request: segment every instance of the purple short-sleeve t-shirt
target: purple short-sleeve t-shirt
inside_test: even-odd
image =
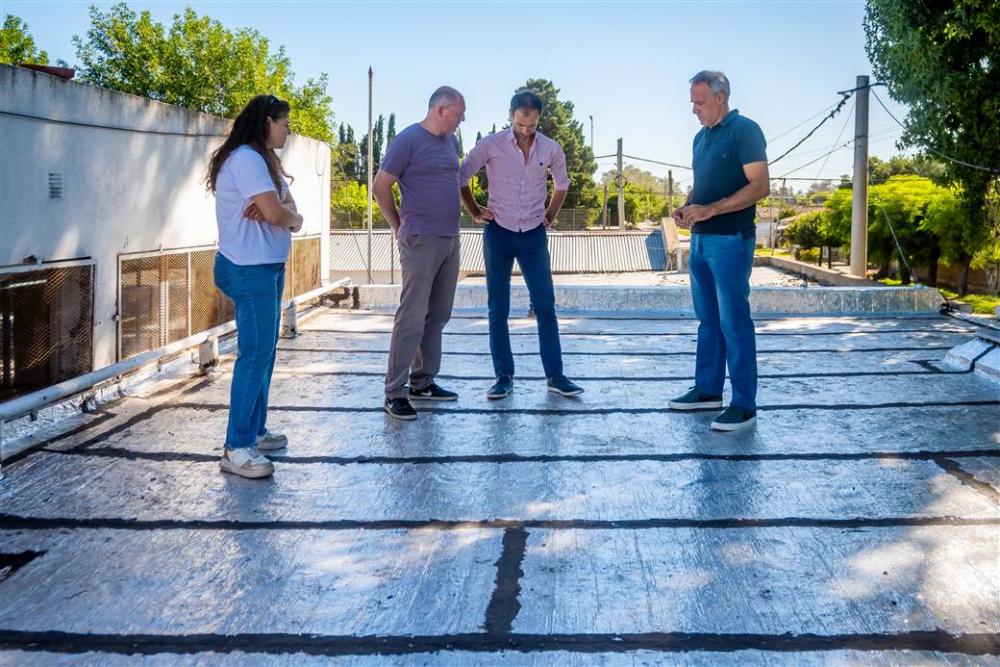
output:
[[[400,236],[412,236],[420,234],[458,236],[460,228],[459,220],[460,208],[458,142],[454,134],[436,135],[429,132],[418,123],[403,130],[391,141],[381,162],[379,169],[398,178],[401,195],[400,217],[401,221]]]

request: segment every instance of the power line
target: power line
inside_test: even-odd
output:
[[[784,178],[791,174],[801,170],[827,157],[831,154],[840,150],[854,143],[855,139],[851,139],[843,144],[812,160],[789,171],[777,178]]]
[[[769,181],[781,181],[786,180],[791,181],[814,182],[841,182],[850,183],[854,180],[846,175],[841,177],[821,177],[817,178],[801,177],[771,177]],[[897,175],[889,176],[894,182],[904,181],[927,180],[933,180],[929,177],[916,174],[908,175]],[[873,185],[881,185],[888,181],[884,181],[880,183],[870,183]]]
[[[835,146],[839,143],[848,124],[851,118],[855,113],[857,109],[857,102],[856,98],[851,110],[846,117],[845,121],[833,144]],[[831,154],[833,153],[828,153],[823,163],[817,173],[818,176],[825,168]]]
[[[994,174],[1000,173],[1000,168],[973,164],[947,155],[925,144],[924,148],[944,159],[969,168],[988,172]],[[897,124],[905,130],[907,129],[905,125],[895,117],[878,95],[872,90],[872,94],[883,109]]]
[[[908,273],[912,274],[913,272],[907,260],[896,233],[894,227],[885,210],[885,206],[879,206],[878,208],[882,213],[885,220],[889,227],[891,234],[896,246],[900,260],[902,261]],[[871,193],[876,202],[880,202],[877,191],[872,188]]]
[[[777,178],[783,178],[789,174],[794,173],[827,157],[833,153],[841,150],[849,146],[858,139],[854,138],[828,151],[814,159],[790,170],[785,175]],[[878,138],[878,140],[889,138],[891,138],[887,135]],[[868,139],[872,139],[870,135]]]
[[[768,163],[770,165],[775,163],[789,154],[808,139],[813,134],[827,121],[833,118],[840,110],[851,96],[857,91],[863,88],[870,88],[885,85],[884,83],[877,82],[863,86],[857,87],[843,91],[837,91],[843,98],[836,104],[834,109],[829,113],[808,133],[802,139],[781,155]],[[836,148],[820,157],[825,157],[840,148]],[[813,162],[802,166],[807,166]]]
[[[894,126],[887,128],[883,128],[869,133],[869,139],[879,140],[890,136],[899,132],[899,128]],[[808,151],[804,151],[796,154],[797,157],[805,158],[820,155],[825,155],[832,149],[828,148],[821,148]]]
[[[772,143],[783,137],[821,115],[830,111],[837,103],[835,102],[815,114],[814,114],[798,124],[774,137],[767,139],[767,143]]]
[[[623,157],[669,167],[688,170],[692,170],[691,166],[676,164],[645,158],[623,154]]]
[[[770,165],[774,164],[785,157],[796,149],[812,136],[820,127],[837,114],[850,98],[854,91],[845,91],[839,93],[842,97],[833,110],[828,113],[822,120],[799,141],[781,155],[768,163]]]

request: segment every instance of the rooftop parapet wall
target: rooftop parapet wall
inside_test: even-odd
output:
[[[944,300],[935,288],[777,287],[753,287],[751,294],[751,307],[754,314],[847,315],[894,315],[937,314]],[[572,311],[626,312],[649,311],[694,314],[690,289],[686,287],[618,287],[560,286],[555,287],[557,308]],[[395,307],[399,302],[400,285],[364,285],[359,288],[360,306],[365,307]],[[487,304],[486,287],[461,285],[457,288],[455,308],[484,308]],[[522,286],[511,286],[511,306],[517,309],[527,309],[529,305],[528,290]]]

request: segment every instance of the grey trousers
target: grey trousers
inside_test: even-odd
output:
[[[411,389],[422,390],[431,385],[440,369],[442,349],[442,331],[451,317],[460,265],[460,238],[430,235],[400,237],[398,241],[402,279],[400,303],[396,313],[391,339],[385,386],[385,398],[401,398],[408,396],[407,379]]]

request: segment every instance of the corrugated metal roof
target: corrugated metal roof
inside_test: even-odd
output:
[[[559,273],[661,271],[666,269],[666,255],[661,231],[657,229],[649,232],[550,232],[548,238],[552,272]],[[343,272],[365,271],[367,267],[367,231],[337,230],[331,232],[331,270]],[[483,233],[478,230],[461,230],[461,270],[466,273],[484,273],[483,246]],[[391,254],[394,268],[399,268],[399,258],[389,231],[372,232],[372,271],[389,271]]]

